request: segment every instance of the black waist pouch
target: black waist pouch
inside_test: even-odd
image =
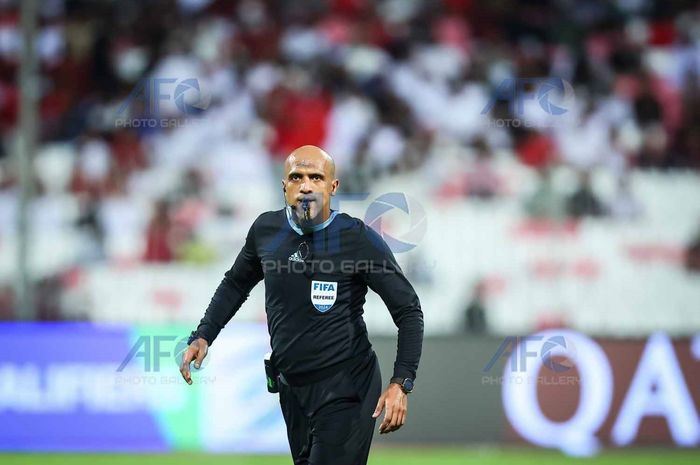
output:
[[[279,373],[276,368],[272,360],[272,353],[267,353],[264,358],[264,362],[266,378],[267,389],[269,393],[279,393]]]

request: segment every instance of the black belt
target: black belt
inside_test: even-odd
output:
[[[290,386],[296,387],[308,385],[322,380],[328,378],[345,369],[359,364],[367,360],[374,355],[374,351],[370,349],[365,352],[333,365],[316,371],[299,374],[286,374],[280,373],[280,380],[284,383]]]

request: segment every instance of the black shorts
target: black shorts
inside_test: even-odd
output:
[[[372,350],[369,355],[357,363],[323,380],[304,386],[289,386],[281,375],[279,388],[281,409],[287,426],[287,433],[294,465],[366,465],[376,421],[372,416],[381,392],[382,383],[378,361],[376,356]]]

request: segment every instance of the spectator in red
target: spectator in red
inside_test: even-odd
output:
[[[135,132],[124,129],[114,133],[112,139],[111,150],[113,161],[122,173],[128,174],[146,167],[146,158],[140,141]]]
[[[555,145],[551,138],[547,135],[539,132],[529,130],[525,130],[523,133],[516,137],[516,150],[519,160],[524,164],[534,168],[543,168],[549,166],[556,158],[555,150]]]
[[[169,206],[166,200],[161,200],[156,203],[154,213],[147,229],[146,238],[146,245],[143,259],[147,262],[171,262],[174,257],[173,248],[171,242],[172,224],[169,213]]]
[[[267,107],[269,120],[273,124],[276,136],[273,145],[273,153],[286,155],[299,146],[308,144],[313,145],[321,145],[325,141],[328,117],[331,107],[331,99],[322,89],[305,85],[298,83],[306,88],[301,89],[279,88],[269,94]],[[298,74],[291,79],[303,80],[312,78],[304,71],[298,70]]]

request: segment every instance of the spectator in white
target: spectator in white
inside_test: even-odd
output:
[[[77,161],[73,176],[73,183],[74,189],[81,190],[85,190],[93,192],[102,190],[111,166],[110,150],[108,144],[102,139],[96,136],[88,136],[83,139],[78,150]]]
[[[610,144],[610,124],[605,115],[598,111],[594,111],[592,104],[581,114],[581,122],[572,124],[565,128],[555,128],[556,140],[559,152],[563,160],[578,169],[589,170],[600,164],[608,164],[608,158],[612,152]]]
[[[370,138],[368,148],[369,159],[372,165],[376,167],[379,173],[387,174],[391,172],[397,167],[400,162],[406,147],[406,140],[404,136],[397,127],[390,125],[383,125],[376,129]]]
[[[360,94],[347,92],[334,99],[328,122],[326,140],[323,146],[329,153],[333,153],[338,169],[344,173],[350,169],[354,156],[358,151],[362,142],[372,127],[376,119],[376,112],[369,100]]]
[[[617,191],[614,197],[609,204],[609,210],[612,217],[619,220],[633,220],[639,218],[643,211],[642,206],[634,194],[631,187],[631,178],[629,174],[621,175],[617,180]]]

